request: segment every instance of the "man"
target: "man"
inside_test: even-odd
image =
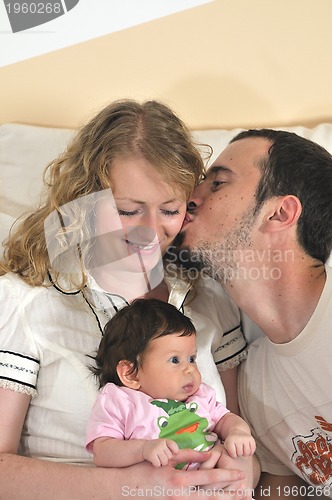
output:
[[[257,442],[257,452],[262,468],[262,481],[256,492],[256,498],[294,498],[304,496],[302,484],[306,484],[308,498],[325,496],[332,497],[332,269],[324,265],[332,249],[332,156],[321,147],[292,133],[264,129],[245,131],[235,137],[210,168],[206,178],[196,189],[190,203],[183,231],[180,257],[187,266],[200,265],[201,269],[221,283],[234,301],[266,334],[251,344],[247,360],[241,365],[239,375],[239,398],[242,415],[250,424]]]

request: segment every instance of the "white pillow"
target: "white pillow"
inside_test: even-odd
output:
[[[38,202],[42,186],[42,178],[44,169],[49,162],[58,156],[61,151],[65,149],[67,142],[73,134],[72,130],[56,128],[41,127],[17,124],[5,124],[0,126],[0,243],[8,234],[11,226],[18,216],[36,206]]]
[[[10,216],[4,213],[0,213],[0,242],[1,242],[8,236],[9,230],[12,225],[15,221],[15,217]],[[1,255],[1,249],[0,251],[0,257]]]
[[[214,161],[225,148],[233,137],[244,129],[236,128],[238,129],[226,130],[221,129],[201,130],[195,130],[191,132],[195,140],[200,144],[204,145],[206,144],[212,147],[213,152],[208,164],[209,167]],[[204,152],[205,150],[203,145],[202,149],[203,157],[204,159]]]
[[[0,210],[11,216],[16,217],[35,205],[38,201],[41,189],[43,172],[47,164],[59,154],[65,147],[73,132],[71,130],[13,124],[0,125]]]

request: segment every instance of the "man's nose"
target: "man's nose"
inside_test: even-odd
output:
[[[194,212],[195,208],[197,207],[196,203],[192,200],[190,200],[187,205],[187,212],[192,213],[190,212]]]
[[[197,208],[202,204],[203,200],[203,188],[204,182],[203,182],[197,186],[196,187],[189,200],[187,204],[187,211],[192,214],[195,210]]]

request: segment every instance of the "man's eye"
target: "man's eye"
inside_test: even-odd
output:
[[[212,181],[211,186],[211,190],[213,191],[217,191],[221,186],[222,185],[226,183],[224,181],[220,181],[216,180],[214,181]]]
[[[179,360],[178,356],[173,356],[170,361],[175,364],[178,364],[179,362]]]

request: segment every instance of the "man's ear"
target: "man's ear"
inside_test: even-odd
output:
[[[300,200],[296,196],[292,195],[287,195],[274,198],[270,200],[270,212],[267,212],[265,220],[263,224],[266,231],[273,232],[283,230],[296,224],[301,214],[302,210],[302,206]]]
[[[130,389],[138,390],[140,387],[140,383],[138,379],[137,374],[134,372],[131,373],[132,368],[133,364],[127,360],[121,360],[118,364],[116,370],[119,378],[125,387],[132,388]]]

